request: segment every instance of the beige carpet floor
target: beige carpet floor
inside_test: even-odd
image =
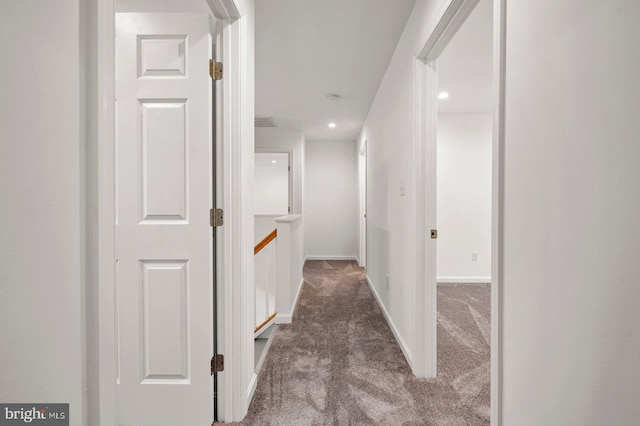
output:
[[[242,425],[459,425],[489,425],[490,286],[486,284],[460,285],[438,285],[438,364],[439,374],[437,379],[415,379],[390,329],[365,280],[364,270],[351,261],[307,261],[304,272],[305,280],[292,324],[279,327],[259,376],[257,388],[247,416]]]

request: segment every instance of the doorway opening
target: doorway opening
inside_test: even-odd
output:
[[[480,0],[436,60],[437,78],[436,176],[436,216],[438,235],[436,242],[436,258],[438,375],[456,373],[458,382],[473,381],[476,390],[475,403],[485,415],[490,416],[491,293],[491,254],[492,124],[492,0]]]
[[[291,213],[291,209],[292,189],[290,176],[291,172],[291,161],[289,152],[268,152],[256,150],[255,155],[255,194],[254,203],[256,215],[275,216],[282,216]]]
[[[492,82],[492,0],[480,0],[474,9],[437,59],[437,91],[438,95],[437,114],[437,232],[437,283],[489,283],[491,278],[491,228],[492,104],[491,92]]]
[[[437,377],[438,369],[447,370],[447,358],[455,359],[455,340],[473,353],[473,374],[483,382],[487,410],[493,421],[498,421],[499,405],[499,342],[501,223],[501,156],[503,143],[502,86],[504,78],[502,21],[504,12],[501,0],[450,0],[440,9],[429,37],[416,61],[416,87],[419,94],[416,109],[418,128],[416,148],[418,179],[425,187],[416,194],[419,204],[417,254],[424,261],[418,265],[418,291],[416,295],[416,335],[421,339],[416,346],[414,373],[420,377]],[[468,330],[455,322],[454,315],[464,316],[462,323],[468,324]]]
[[[261,148],[255,150],[254,209],[254,245],[257,245],[271,234],[276,228],[276,218],[288,215],[294,211],[293,200],[293,184],[292,180],[293,172],[292,161],[294,152],[283,149],[273,149]],[[262,315],[257,315],[255,319],[258,324],[262,324]]]

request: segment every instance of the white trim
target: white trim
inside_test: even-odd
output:
[[[436,243],[428,236],[429,229],[436,229],[436,199],[437,195],[436,180],[436,147],[437,107],[437,59],[477,4],[479,0],[449,0],[443,1],[424,35],[425,42],[415,56],[414,69],[415,117],[414,152],[417,183],[414,190],[416,201],[416,254],[417,258],[416,279],[416,288],[414,300],[414,338],[415,361],[413,371],[417,377],[435,377],[437,373],[437,296],[436,273]]]
[[[440,8],[431,22],[426,33],[428,38],[420,52],[415,56],[425,62],[437,59],[444,49],[473,10],[480,0],[450,0],[447,2],[443,2]]]
[[[353,260],[357,261],[358,260],[357,256],[342,256],[322,255],[306,255],[304,261],[305,262],[308,260]]]
[[[491,324],[491,364],[490,368],[491,398],[491,412],[490,417],[492,426],[502,426],[503,381],[502,361],[503,353],[503,285],[504,269],[504,170],[505,134],[505,101],[506,61],[506,8],[507,0],[494,0],[493,4],[494,12],[493,19],[494,39],[493,56],[493,96],[494,104],[492,164],[492,257]]]
[[[222,81],[223,93],[223,138],[222,155],[224,167],[221,193],[216,194],[224,199],[225,223],[221,228],[225,245],[224,262],[223,298],[219,298],[219,314],[223,315],[224,324],[219,329],[219,343],[227,361],[224,372],[219,375],[223,385],[219,390],[219,420],[226,422],[241,421],[248,411],[247,388],[254,373],[254,280],[254,248],[253,183],[254,137],[253,90],[251,44],[249,26],[252,22],[247,16],[232,22],[223,21],[223,59],[225,75]],[[234,2],[239,5],[240,0]]]
[[[252,399],[255,393],[255,392],[257,385],[257,373],[254,372],[247,390],[247,403],[246,401],[247,406],[249,406]],[[260,361],[259,362],[260,366],[264,359],[264,356],[269,348],[265,347],[263,354]],[[270,342],[267,342],[267,345],[270,345]],[[259,372],[259,369],[255,370]]]
[[[414,152],[416,176],[416,184],[413,189],[416,205],[415,225],[417,230],[415,237],[416,257],[416,277],[415,294],[413,299],[414,319],[414,362],[412,366],[413,373],[420,378],[434,378],[437,374],[437,301],[435,240],[430,239],[429,230],[437,227],[435,206],[436,190],[436,128],[427,124],[437,122],[437,102],[435,94],[437,90],[435,63],[424,64],[418,57],[414,60],[415,102],[415,118],[416,128],[414,138]]]
[[[292,314],[277,314],[276,319],[276,324],[291,324],[292,322]]]
[[[115,327],[115,308],[116,304],[115,287],[115,120],[115,0],[97,0],[98,5],[97,16],[97,36],[98,112],[97,120],[98,132],[98,157],[96,161],[98,166],[98,204],[98,298],[97,305],[99,320],[98,326],[99,354],[98,360],[90,360],[89,365],[96,363],[99,370],[97,386],[90,384],[90,388],[99,389],[99,414],[100,424],[109,425],[117,424],[117,392],[116,387],[117,363]]]
[[[240,18],[244,15],[241,10],[236,0],[205,0],[207,4],[216,18],[226,20],[233,22]]]
[[[359,152],[358,159],[358,229],[359,233],[358,238],[358,265],[361,267],[366,267],[367,255],[366,251],[367,239],[367,223],[366,219],[367,209],[367,167],[368,155],[367,153],[368,139],[364,138],[362,142],[362,146]]]
[[[297,306],[298,301],[304,281],[304,276],[300,281],[296,295],[292,304],[291,313],[289,314],[282,314],[278,313],[276,316],[276,324],[288,324],[292,323],[292,319],[295,313]]]
[[[485,276],[437,276],[436,279],[437,283],[460,283],[464,284],[481,283],[491,283],[491,277]]]
[[[359,152],[360,155],[364,155],[367,149],[368,139],[364,139],[364,140],[360,149]]]
[[[393,334],[405,357],[410,367],[413,369],[413,358],[412,353],[408,346],[402,337],[398,329],[384,305],[378,293],[370,280],[368,275],[365,275],[367,283],[369,287],[375,298],[378,305],[382,311],[387,322]]]

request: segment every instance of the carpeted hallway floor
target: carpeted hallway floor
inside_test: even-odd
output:
[[[383,315],[366,283],[363,269],[349,261],[307,261],[304,272],[305,280],[292,325],[279,326],[259,376],[257,389],[243,425],[489,425],[489,383],[490,285],[440,285],[438,289],[438,378],[427,380],[414,377]]]

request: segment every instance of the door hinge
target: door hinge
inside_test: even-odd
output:
[[[221,80],[223,77],[223,65],[221,62],[217,62],[210,59],[209,64],[209,72],[210,76],[214,81]]]
[[[211,359],[211,374],[212,376],[215,372],[216,373],[224,371],[224,356],[221,354],[215,354]]]
[[[223,225],[223,210],[221,209],[213,208],[215,209],[210,209],[210,226],[213,227],[218,227]]]

